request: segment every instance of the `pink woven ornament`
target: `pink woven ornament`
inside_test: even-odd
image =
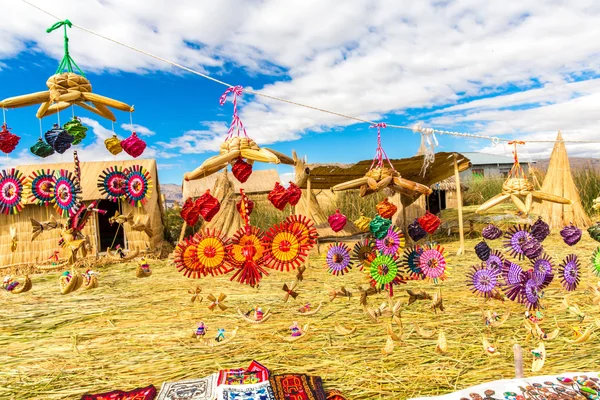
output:
[[[16,147],[19,143],[20,137],[10,132],[5,122],[2,126],[0,133],[0,149],[3,153],[8,154],[12,152]]]
[[[336,210],[336,212],[328,217],[328,221],[331,228],[334,232],[338,232],[342,230],[346,224],[347,220],[347,217],[338,210]]]
[[[132,132],[131,136],[121,141],[121,146],[124,151],[131,156],[135,158],[139,157],[144,151],[147,145],[142,139],[138,138],[136,132]]]

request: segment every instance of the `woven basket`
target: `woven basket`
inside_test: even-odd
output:
[[[508,178],[503,184],[503,191],[511,194],[518,195],[527,195],[530,191],[534,190],[534,186],[525,178]]]
[[[60,96],[71,91],[87,92],[91,92],[92,88],[90,82],[85,77],[71,72],[57,74],[52,76],[47,80],[46,84],[49,89],[51,102],[57,101]]]

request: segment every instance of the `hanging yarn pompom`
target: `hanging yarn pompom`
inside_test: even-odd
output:
[[[135,131],[130,136],[122,141],[121,142],[121,146],[123,150],[129,155],[135,158],[139,157],[144,151],[146,147],[146,142],[139,138],[138,137]]]
[[[302,195],[302,191],[301,190],[295,183],[289,181],[289,185],[286,191],[287,191],[288,195],[288,201],[291,206],[296,206],[300,200]]]
[[[334,232],[338,232],[342,230],[346,224],[347,220],[347,218],[344,214],[340,213],[339,208],[336,212],[328,217],[328,222],[331,228]]]
[[[246,211],[247,215],[251,215],[252,212],[254,207],[254,203],[252,200],[248,199],[247,200],[247,206],[246,204],[247,209]],[[236,207],[237,211],[241,214],[242,213],[241,209],[242,203],[242,199],[241,199],[236,203]]]
[[[387,198],[385,198],[385,199],[376,205],[376,208],[377,212],[382,218],[391,219],[394,214],[395,214],[397,210],[397,206],[389,202]]]
[[[81,143],[85,139],[88,128],[82,125],[81,120],[77,117],[73,117],[73,119],[64,124],[63,129],[67,131],[74,139],[72,143],[73,145],[77,145]]]
[[[187,198],[182,206],[180,211],[180,215],[185,222],[189,226],[194,226],[198,222],[199,216],[199,208],[195,204],[194,200],[191,198]]]
[[[549,225],[542,220],[540,216],[537,221],[531,226],[530,233],[539,243],[543,242],[546,237],[550,234],[550,229]]]
[[[20,141],[20,137],[10,132],[9,128],[7,126],[5,122],[0,131],[0,149],[3,153],[8,154],[12,152],[16,147]]]
[[[74,139],[65,129],[60,128],[58,124],[54,124],[53,128],[45,133],[44,136],[46,141],[57,153],[62,154],[70,148],[72,143]]]
[[[565,226],[560,232],[561,237],[562,236],[563,240],[567,245],[572,246],[578,243],[581,238],[582,234],[582,230],[571,224],[569,226]]]
[[[474,247],[476,254],[481,261],[487,261],[489,258],[491,253],[491,249],[487,244],[485,241],[481,241]]]
[[[498,227],[491,223],[484,227],[482,231],[482,236],[487,240],[494,240],[500,238],[503,234],[502,230],[498,228]]]
[[[429,212],[428,212],[423,216],[419,218],[418,217],[418,221],[421,226],[427,233],[432,234],[437,230],[441,222],[440,218],[433,214]]]
[[[196,202],[196,206],[199,207],[199,214],[203,217],[205,221],[210,222],[215,215],[219,212],[220,208],[220,204],[217,198],[211,195],[208,189],[203,195],[198,198]]]
[[[414,223],[409,224],[407,230],[408,230],[408,234],[413,241],[417,242],[427,236],[427,232],[423,229],[416,219],[412,222]]]
[[[232,174],[239,182],[244,183],[246,182],[252,173],[252,165],[244,160],[243,158],[239,157],[233,165],[232,168]]]
[[[117,155],[122,152],[121,140],[114,134],[113,136],[109,138],[104,141],[106,149],[113,155]]]
[[[370,232],[376,237],[374,238],[380,239],[384,238],[387,234],[388,230],[391,225],[391,220],[382,217],[378,215],[374,218],[373,218],[369,225]]]
[[[274,189],[270,191],[267,197],[270,202],[279,210],[283,210],[288,202],[289,194],[285,188],[278,182],[276,182]]]

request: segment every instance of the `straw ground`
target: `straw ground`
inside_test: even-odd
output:
[[[360,307],[356,285],[365,283],[364,273],[355,268],[342,278],[328,275],[321,258],[315,254],[298,289],[299,297],[294,301],[283,303],[281,285],[293,281],[295,273],[272,272],[256,290],[233,283],[226,277],[189,280],[179,274],[168,260],[153,261],[151,278],[135,279],[135,264],[107,265],[99,269],[100,288],[89,291],[79,290],[69,295],[59,295],[58,272],[32,275],[34,289],[23,295],[0,294],[0,308],[4,311],[0,332],[0,399],[76,399],[84,393],[133,388],[146,385],[205,376],[221,368],[243,367],[255,358],[276,373],[289,372],[322,375],[326,388],[339,388],[351,399],[397,399],[445,393],[486,381],[513,377],[512,345],[517,342],[523,346],[526,372],[532,360],[529,351],[538,344],[534,340],[525,341],[526,332],[522,325],[522,307],[509,301],[485,301],[470,294],[465,284],[465,274],[476,259],[472,249],[478,238],[467,240],[468,253],[461,257],[451,256],[451,277],[442,284],[445,312],[436,316],[430,308],[430,303],[421,301],[402,307],[402,319],[405,337],[388,356],[381,353],[387,338],[385,330],[389,317],[378,323],[370,322]],[[556,279],[546,291],[543,328],[550,333],[557,325],[561,329],[559,338],[546,344],[548,355],[542,374],[589,370],[600,362],[600,345],[596,333],[587,344],[573,345],[562,340],[572,336],[571,327],[578,324],[577,318],[558,309],[565,293]],[[597,282],[591,271],[589,259],[597,244],[586,236],[575,248],[567,248],[555,231],[544,244],[557,263],[570,252],[576,252],[582,261],[583,277],[580,287],[569,299],[580,305],[591,321],[600,314],[593,304],[586,284]],[[239,330],[234,340],[226,346],[209,350],[191,337],[199,321],[204,321],[212,338],[220,327],[230,332],[237,326]],[[247,310],[257,305],[271,309],[273,315],[265,324],[249,325],[236,314],[236,307]],[[428,329],[443,329],[449,341],[449,352],[443,355],[435,352],[436,335],[430,339],[420,337],[414,330],[413,323]],[[484,309],[513,314],[503,326],[489,331],[482,322],[481,313]],[[289,327],[295,320],[302,326],[311,322],[308,340],[295,343],[284,342],[280,336],[289,335]],[[227,311],[208,311],[207,294],[227,293]],[[425,282],[410,282],[396,290],[395,298],[407,303],[405,288],[421,288],[432,292],[435,285]],[[334,287],[343,285],[355,294],[350,298],[337,298],[330,302],[324,283]],[[296,314],[298,308],[308,302],[315,306],[322,300],[325,304],[317,315],[304,317]],[[501,357],[487,357],[481,345],[482,334],[498,346]],[[201,286],[204,299],[200,304],[191,303],[188,290]],[[337,322],[347,328],[358,327],[355,335],[341,336],[333,329]],[[374,307],[387,300],[384,295],[369,297],[369,306]],[[457,244],[451,241],[445,245],[450,253],[456,253]]]

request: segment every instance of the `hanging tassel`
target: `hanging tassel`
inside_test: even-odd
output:
[[[424,128],[417,124],[413,129],[414,132],[419,132],[421,135],[421,145],[418,152],[423,153],[424,158],[423,163],[421,170],[421,175],[425,177],[428,167],[435,162],[435,147],[439,144],[435,135],[433,128]]]

